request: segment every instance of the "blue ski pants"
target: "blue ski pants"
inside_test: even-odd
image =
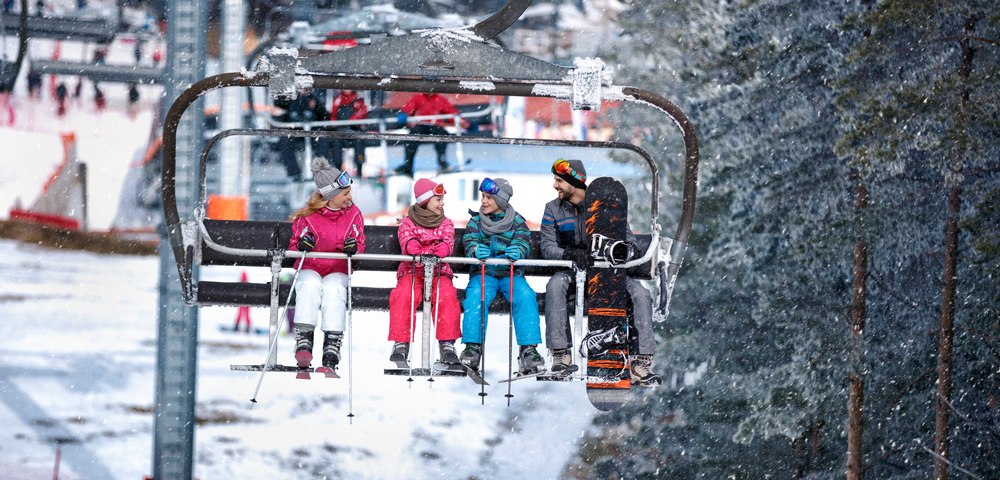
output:
[[[513,276],[513,320],[517,345],[536,345],[541,343],[540,319],[535,291],[528,284],[523,276]],[[464,314],[462,323],[463,343],[483,343],[482,329],[484,320],[481,316],[482,302],[482,279],[481,274],[471,277],[465,292],[465,298],[463,302]],[[485,275],[485,305],[488,306],[500,291],[507,299],[511,299],[509,276],[501,278]]]

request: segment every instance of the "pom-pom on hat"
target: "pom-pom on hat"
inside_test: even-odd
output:
[[[343,173],[338,169],[332,167],[324,157],[315,157],[311,164],[311,171],[313,172],[314,180],[324,200],[329,200],[340,194],[345,188],[349,187],[352,182],[349,176],[345,179],[342,178]]]
[[[447,194],[443,185],[426,178],[420,178],[414,184],[414,195],[416,200],[416,204],[423,206],[434,196]]]

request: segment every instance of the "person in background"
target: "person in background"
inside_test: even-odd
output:
[[[585,222],[587,217],[584,201],[587,185],[586,169],[581,161],[559,159],[551,166],[557,198],[545,204],[540,230],[543,259],[558,260],[572,260],[578,270],[593,266],[586,234]],[[553,373],[578,369],[572,363],[572,337],[568,312],[568,294],[575,291],[575,279],[572,270],[561,270],[552,275],[547,283],[545,295],[546,343],[553,359],[551,368]],[[652,300],[650,292],[636,279],[629,277],[627,288],[633,304],[633,319],[638,338],[638,352],[630,352],[629,360],[632,385],[653,386],[661,384],[662,379],[653,372],[652,356],[656,349],[652,323]],[[630,226],[626,238],[622,240],[631,245],[633,253],[641,251],[637,240]]]
[[[359,120],[366,119],[368,115],[368,109],[363,99],[354,90],[343,90],[334,98],[329,118],[330,121],[341,120]],[[358,139],[349,140],[337,138],[330,138],[325,142],[321,142],[319,148],[321,152],[326,152],[325,148],[329,150],[330,157],[334,163],[339,165],[343,157],[343,149],[345,142],[354,148],[354,163],[358,177],[363,177],[362,169],[365,159],[365,141]],[[364,130],[363,126],[343,126],[334,128],[334,130],[343,132]]]
[[[285,111],[277,117],[278,121],[288,123],[297,123],[323,121],[329,117],[324,104],[313,93],[306,95],[300,95],[295,100],[287,101],[276,101],[274,104]],[[301,139],[283,136],[278,138],[278,145],[281,161],[285,166],[288,177],[295,181],[301,180],[302,172],[294,151],[304,148],[304,141],[311,141],[311,139]],[[339,161],[335,159],[335,164],[340,165]],[[318,154],[322,152],[317,149]],[[299,144],[303,145],[300,149]]]
[[[351,192],[352,178],[348,174],[330,166],[326,158],[316,157],[311,165],[317,190],[312,193],[305,207],[292,213],[292,233],[289,250],[306,252],[341,252],[351,255],[365,252],[364,220],[360,210],[353,203]],[[296,268],[301,267],[295,288],[297,314],[295,323],[296,343],[294,355],[299,367],[307,369],[312,359],[314,334],[322,312],[323,347],[322,366],[334,373],[341,357],[340,351],[346,322],[348,272],[346,259],[324,259],[307,257],[296,261]]]
[[[510,261],[505,265],[486,265],[482,263],[472,266],[463,306],[465,313],[462,324],[464,349],[461,356],[462,363],[474,370],[478,369],[482,356],[486,323],[483,308],[487,308],[498,292],[502,292],[511,304],[516,339],[519,346],[518,362],[520,374],[544,372],[544,360],[537,351],[537,344],[541,342],[540,321],[536,294],[526,281],[522,267],[514,267],[513,262],[527,257],[529,252],[530,232],[525,220],[509,203],[513,188],[507,180],[484,178],[480,184],[481,198],[481,209],[468,222],[462,240],[465,255],[483,261],[495,258],[501,258]],[[513,269],[513,290],[511,286],[511,269]]]
[[[250,314],[250,307],[245,305],[243,306],[239,306],[233,330],[234,332],[238,332],[240,328],[240,324],[245,322],[246,324],[245,331],[249,333],[252,329]],[[245,270],[241,272],[240,281],[242,283],[248,283],[248,275]]]
[[[420,93],[413,96],[402,108],[397,120],[400,125],[406,124],[409,116],[421,116],[445,114],[458,114],[458,110],[441,94],[433,93]],[[421,120],[416,122],[408,132],[412,135],[450,135],[443,126],[445,122],[442,118],[433,120]],[[398,174],[412,177],[414,160],[418,148],[421,142],[407,142],[404,147],[404,163],[393,170]],[[438,173],[446,173],[452,171],[445,157],[447,143],[434,143],[434,148],[437,154]]]
[[[423,177],[414,183],[415,204],[411,205],[398,230],[399,244],[404,255],[432,255],[440,258],[450,256],[454,249],[454,223],[444,215],[444,196],[447,192],[442,185]],[[389,293],[389,340],[395,342],[389,359],[401,368],[406,368],[411,336],[416,319],[414,314],[422,302],[424,287],[424,272],[422,266],[411,261],[402,261],[397,272],[397,286]],[[445,364],[459,364],[454,343],[461,336],[460,323],[460,307],[453,281],[454,275],[449,263],[439,263],[432,282],[431,299],[432,317],[436,322],[436,337],[439,343],[440,361]]]

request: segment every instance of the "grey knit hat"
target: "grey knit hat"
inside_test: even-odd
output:
[[[346,187],[341,186],[336,182],[343,172],[332,167],[324,157],[315,157],[311,164],[311,171],[313,172],[314,180],[324,200],[329,200],[340,194]]]
[[[499,189],[497,193],[492,195],[496,203],[500,210],[504,211],[508,210],[510,197],[513,195],[513,188],[507,180],[502,178],[494,178],[493,180],[497,185]]]

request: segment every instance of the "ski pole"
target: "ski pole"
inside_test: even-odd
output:
[[[485,287],[486,261],[485,259],[481,261],[481,332],[481,340],[480,347],[481,351],[480,362],[480,376],[485,379],[485,332],[486,316]],[[481,385],[481,392],[479,393],[483,406],[485,403],[485,396],[487,395],[485,391],[485,385]]]
[[[276,334],[269,348],[268,354],[262,366],[262,370],[254,395],[250,401],[254,404],[257,403],[256,398],[258,393],[265,373],[266,374],[268,362],[273,354],[277,343],[277,336]],[[279,317],[283,314],[287,313],[288,306],[292,297],[295,292],[294,288],[297,281],[297,277],[304,263],[307,252],[303,252],[303,256],[297,267],[291,284],[291,288],[283,310],[279,313]]]
[[[507,399],[507,406],[510,407],[510,400],[513,396],[511,392],[512,376],[513,334],[513,273],[514,271],[513,260],[511,260],[509,276],[510,277],[509,290],[509,331],[508,329],[509,346],[508,359],[509,357],[508,376],[508,391],[505,396]]]
[[[352,312],[352,255],[348,253],[347,258],[347,318],[348,340],[349,344],[348,348],[349,380],[349,423],[353,424],[353,334],[352,321],[353,317]]]
[[[430,338],[436,339],[436,334],[438,317],[440,305],[440,298],[441,266],[439,261],[437,267],[437,289],[435,295],[435,299],[433,307],[433,312]],[[433,376],[434,376],[433,366],[430,370],[430,375],[429,382],[434,382]],[[439,354],[439,361],[442,360]]]
[[[418,264],[416,255],[413,256],[413,264],[411,272],[411,282],[409,294],[410,294],[409,300],[410,302],[410,316],[408,320],[410,324],[410,336],[409,338],[410,342],[407,351],[407,355],[409,352],[409,346],[412,346],[415,335],[415,325],[416,321],[415,316],[415,296],[414,292],[415,286],[415,278]],[[413,378],[412,377],[412,363],[409,362],[407,357],[408,373],[408,378],[409,386],[412,387]]]

